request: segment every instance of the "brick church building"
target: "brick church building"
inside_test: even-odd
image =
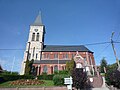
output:
[[[73,57],[76,63],[76,67],[82,67],[86,69],[86,71],[95,70],[95,62],[93,54],[93,52],[88,49],[88,48],[83,45],[45,45],[44,43],[44,39],[46,30],[45,29],[45,24],[44,26],[41,19],[41,15],[39,14],[36,18],[33,24],[30,25],[30,29],[28,41],[26,47],[26,49],[24,53],[24,57],[23,60],[20,74],[23,75],[25,71],[25,62],[27,59],[30,60],[34,59],[33,68],[33,72],[37,75],[39,75],[43,73],[44,72],[48,74],[53,74],[55,70],[56,71],[61,70],[65,70],[66,68],[66,62],[69,62]]]

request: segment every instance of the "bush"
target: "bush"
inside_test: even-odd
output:
[[[70,77],[68,76],[70,75],[61,74],[57,74],[59,75],[54,75],[53,79],[54,85],[59,86],[64,85],[64,78]]]
[[[53,78],[54,74],[49,75],[45,74],[41,75],[40,76],[39,74],[38,79],[43,80],[53,80]]]
[[[7,75],[1,75],[0,78],[4,80],[1,80],[5,82],[6,81],[12,81],[20,79],[34,79],[34,77],[30,75],[14,75],[10,74],[12,75],[9,74]]]
[[[62,70],[64,71],[59,71],[59,74],[63,74],[68,75],[70,73],[66,70]]]
[[[12,75],[10,74],[15,75],[19,75],[18,72],[15,72],[5,71],[1,73],[0,74],[1,75]]]
[[[89,86],[89,84],[87,84],[87,73],[85,71],[84,73],[82,68],[75,68],[72,73],[73,81],[73,86],[77,88],[77,90],[80,89],[80,90],[86,88],[86,86]]]
[[[111,71],[107,72],[105,77],[106,79],[106,83],[109,85],[113,85],[115,87],[120,88],[120,72],[117,70],[113,71]]]
[[[4,82],[5,82],[5,81],[1,75],[0,77],[0,84]]]

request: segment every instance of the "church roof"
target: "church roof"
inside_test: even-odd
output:
[[[30,25],[34,26],[39,26],[43,25],[42,22],[41,13],[39,13],[35,20],[33,24]]]
[[[58,64],[58,60],[34,60],[34,64]],[[71,61],[69,60],[59,60],[59,64],[67,64],[65,63]]]
[[[42,51],[44,52],[45,50],[45,52],[49,51],[47,52],[51,51],[55,52],[59,51],[63,52],[61,51],[78,51],[85,52],[89,52],[94,53],[91,51],[83,45],[44,45],[44,47]]]

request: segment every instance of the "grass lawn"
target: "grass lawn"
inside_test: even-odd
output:
[[[41,80],[45,82],[44,84],[38,85],[9,85],[11,84],[9,83],[13,81],[10,81],[4,83],[0,84],[0,88],[5,87],[7,88],[12,87],[10,88],[19,87],[47,87],[54,86],[54,84],[52,80]]]

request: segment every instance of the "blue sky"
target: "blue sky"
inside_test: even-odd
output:
[[[91,43],[102,42],[110,41],[110,38],[112,31],[116,31],[113,39],[116,40],[120,41],[120,37],[118,37],[120,32],[120,0],[0,0],[0,49],[14,48],[21,49],[25,49],[27,40],[28,40],[29,29],[29,25],[34,22],[35,19],[38,14],[39,11],[43,12],[42,13],[42,21],[46,28],[45,43],[45,44],[54,45],[78,45]],[[15,61],[13,69],[13,71],[20,71],[21,63],[23,58],[24,50],[0,50],[0,64],[2,65],[3,69],[9,70],[10,71],[12,67],[12,63],[15,56]],[[115,62],[115,59],[111,45],[108,46],[108,44],[103,44],[105,45],[97,45],[87,46],[90,50],[94,52],[94,56],[96,61],[96,64],[99,65],[100,61],[103,57],[106,57],[107,62],[110,64]],[[116,43],[115,46],[119,60],[120,58],[120,43]]]

